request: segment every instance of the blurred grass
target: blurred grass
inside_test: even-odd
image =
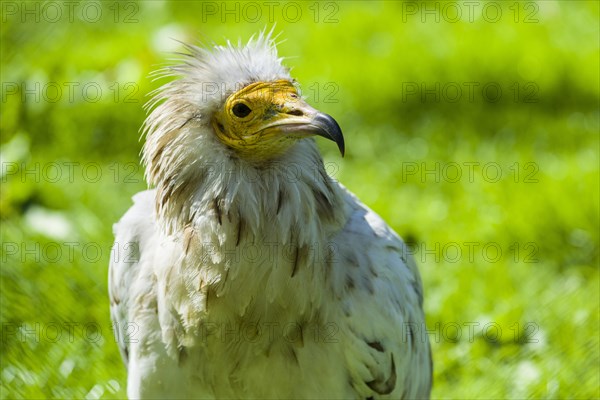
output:
[[[279,3],[273,14],[282,41],[278,48],[312,104],[337,118],[347,137],[347,156],[342,161],[329,143],[321,143],[331,173],[388,221],[414,247],[426,290],[426,313],[434,351],[435,379],[433,398],[600,398],[598,230],[599,200],[599,2],[502,2],[499,22],[487,22],[480,12],[489,2],[478,2],[473,22],[469,22],[466,3],[457,3],[465,15],[455,24],[421,11],[444,2],[349,2],[297,3],[302,13],[297,22],[280,12],[289,3]],[[210,14],[206,4],[188,1],[172,3],[156,2],[92,3],[101,7],[103,17],[94,23],[76,11],[71,23],[66,13],[56,23],[12,12],[5,3],[22,7],[22,3],[4,2],[1,31],[2,72],[0,232],[2,236],[1,307],[2,334],[0,391],[2,398],[124,398],[126,375],[110,329],[106,278],[113,225],[130,205],[130,196],[146,187],[138,161],[140,128],[146,94],[159,85],[146,77],[180,47],[169,37],[190,42],[246,38],[270,23],[264,4],[262,18],[251,24],[247,15]],[[477,90],[490,82],[502,88],[502,96],[494,102]],[[455,103],[450,90],[458,85],[464,91]],[[467,93],[469,81],[477,84],[472,100]],[[439,98],[426,93],[440,83]],[[28,2],[30,9],[47,6],[46,2]],[[96,102],[93,90],[98,84],[102,91]],[[463,173],[455,182],[453,164]],[[62,87],[60,97],[50,90]],[[527,15],[538,22],[525,23]]]

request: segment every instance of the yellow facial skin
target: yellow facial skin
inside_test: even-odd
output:
[[[222,142],[245,158],[255,160],[266,160],[281,154],[301,138],[313,135],[320,135],[336,141],[343,155],[343,137],[338,125],[331,117],[317,111],[300,98],[295,87],[290,81],[284,80],[269,82],[259,82],[253,83],[234,93],[228,97],[222,109],[215,113],[212,120],[212,125],[216,135]]]

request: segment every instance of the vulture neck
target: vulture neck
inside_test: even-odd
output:
[[[159,217],[167,231],[183,242],[185,251],[184,266],[188,280],[195,283],[187,289],[206,299],[214,298],[229,304],[230,310],[239,316],[253,315],[257,318],[264,318],[265,314],[278,313],[284,308],[293,314],[308,317],[321,312],[319,305],[326,291],[327,277],[335,249],[330,238],[345,224],[346,208],[342,188],[328,176],[316,145],[311,138],[300,141],[279,159],[257,166],[235,157],[227,157],[212,151],[215,160],[186,166],[179,170],[166,185],[158,185],[157,202]],[[172,183],[182,179],[188,180],[186,184]],[[204,167],[198,172],[198,165]]]

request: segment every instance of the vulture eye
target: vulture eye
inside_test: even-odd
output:
[[[233,106],[232,111],[235,116],[239,118],[243,118],[249,115],[252,111],[246,104],[242,103],[238,103]]]

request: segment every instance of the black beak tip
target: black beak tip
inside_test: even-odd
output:
[[[321,129],[319,135],[334,141],[337,145],[343,158],[345,154],[345,144],[344,139],[341,128],[335,119],[329,115],[323,113],[319,113],[315,118],[315,122]]]
[[[340,141],[337,142],[338,148],[341,154],[342,158],[345,156],[345,145],[343,136],[342,136]]]

